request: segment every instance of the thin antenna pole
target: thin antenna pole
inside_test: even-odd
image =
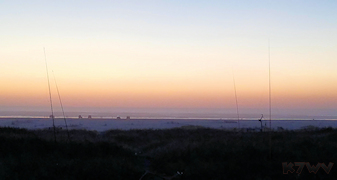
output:
[[[61,102],[61,97],[59,91],[59,90],[55,76],[54,71],[52,71],[56,87],[58,95],[58,96],[60,103],[64,119],[66,127],[68,138],[68,142],[70,139],[70,137],[67,124],[66,118],[64,110],[62,100]]]
[[[270,124],[270,130],[271,128],[271,124],[272,114],[271,105],[272,107],[271,94],[271,67],[270,52],[270,41],[268,38],[268,51],[269,67],[269,122],[270,120],[269,126]]]
[[[269,157],[271,161],[272,159],[272,142],[271,135],[272,131],[271,126],[272,113],[271,106],[271,68],[270,51],[270,39],[268,39],[268,51],[269,67],[269,124],[270,128],[269,133]]]
[[[234,76],[234,72],[233,74],[233,78],[234,88],[235,93],[236,105],[237,114],[238,122],[238,128],[240,128],[240,122],[239,113],[238,102],[237,95],[236,84]]]
[[[51,91],[49,77],[48,68],[45,49],[44,47],[44,53],[45,61],[47,76],[48,82],[49,94],[50,100],[51,110],[52,116],[51,114],[53,123],[54,136],[54,140],[56,143],[56,132],[54,120],[54,115],[52,101]]]

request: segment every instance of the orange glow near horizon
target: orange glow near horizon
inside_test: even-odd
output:
[[[71,79],[59,81],[59,89],[65,105],[72,107],[128,107],[139,108],[146,107],[151,108],[155,107],[170,108],[231,108],[235,107],[234,90],[231,78],[225,78],[224,83],[217,83],[214,77],[204,81],[192,81],[188,78],[181,80],[173,81],[167,80],[151,80],[135,81],[129,80],[124,82],[120,81],[102,82],[89,81],[75,82]],[[321,82],[311,83],[310,80],[293,83],[294,79],[287,83],[275,83],[272,87],[272,102],[274,107],[295,107],[299,106],[308,107],[327,107],[336,106],[337,94],[337,86],[326,82]],[[0,82],[7,85],[1,87],[0,97],[1,101],[1,106],[21,105],[22,106],[48,106],[49,102],[47,83],[46,78],[29,81],[20,81],[16,79]],[[268,93],[266,84],[256,81],[254,83],[237,78],[237,90],[239,107],[244,108],[255,107],[262,108],[268,106]],[[58,103],[57,91],[52,78],[51,85],[54,103]]]

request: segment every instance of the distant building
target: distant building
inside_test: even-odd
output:
[[[48,116],[51,118],[52,118],[56,117],[53,115]]]
[[[245,128],[245,132],[259,132],[262,130],[259,128]]]
[[[117,116],[117,119],[120,120],[121,119],[120,116]]]
[[[80,119],[82,119],[82,116],[80,115],[77,117]]]
[[[88,115],[88,119],[92,119],[92,116],[90,115]]]
[[[130,120],[130,116],[128,116],[127,115],[126,120]]]

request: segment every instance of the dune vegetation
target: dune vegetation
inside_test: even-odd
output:
[[[294,173],[283,174],[282,162],[308,162],[314,165],[321,163],[337,162],[337,130],[332,128],[319,129],[315,128],[309,128],[295,131],[261,132],[244,132],[195,127],[186,127],[162,130],[147,129],[139,130],[111,130],[103,132],[80,130],[70,130],[70,139],[67,138],[67,132],[59,129],[56,134],[56,143],[54,140],[53,131],[48,129],[31,130],[2,127],[0,131],[0,179],[284,179],[337,179],[337,167],[333,167],[328,175],[321,167],[316,173],[310,173],[306,167],[300,174]]]

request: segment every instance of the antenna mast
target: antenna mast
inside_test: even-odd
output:
[[[237,95],[236,84],[234,76],[234,72],[233,74],[233,78],[234,88],[235,93],[236,105],[237,114],[238,122],[238,128],[240,128],[240,124],[239,111],[238,104]]]
[[[56,80],[55,76],[54,71],[52,71],[56,87],[58,95],[58,96],[60,103],[64,119],[66,127],[68,138],[68,142],[70,139],[70,137],[68,128],[66,118],[64,111],[63,104],[61,100],[61,96],[60,95],[58,86]]]
[[[271,68],[270,53],[270,41],[268,38],[268,51],[269,67],[269,122],[270,120],[269,125],[271,130],[271,121],[272,117],[271,102],[272,104],[271,99]]]
[[[272,117],[271,112],[272,114],[271,105],[271,69],[270,52],[270,41],[268,38],[268,51],[269,67],[269,124],[270,128],[269,133],[269,156],[271,161],[272,159],[272,145],[271,132],[272,134],[271,121]]]
[[[51,110],[52,115],[51,115],[53,123],[54,139],[55,143],[56,141],[56,132],[54,120],[54,115],[52,101],[51,91],[49,77],[48,68],[45,49],[44,47],[44,53],[45,61],[47,76],[48,82],[49,96],[50,100]]]

